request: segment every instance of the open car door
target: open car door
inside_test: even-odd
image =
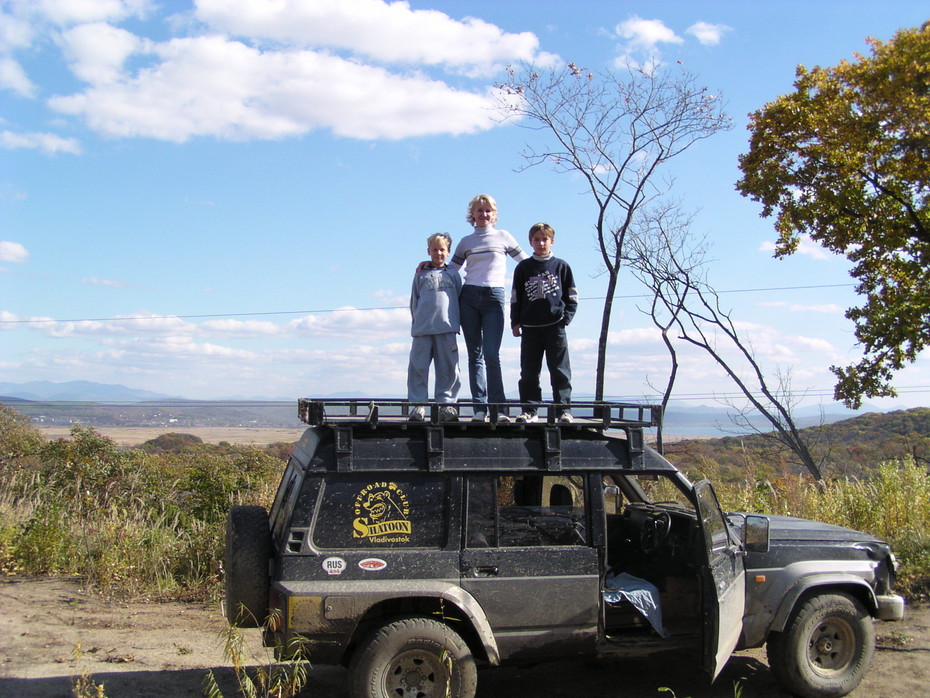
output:
[[[745,572],[739,544],[731,535],[711,483],[705,479],[694,486],[703,543],[702,585],[703,631],[703,667],[715,679],[725,665],[739,641],[745,604]]]

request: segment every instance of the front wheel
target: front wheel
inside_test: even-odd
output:
[[[467,645],[457,633],[443,623],[428,618],[414,617],[389,622],[378,629],[355,651],[349,666],[350,695],[354,698],[473,698],[476,690],[477,674],[475,662]]]
[[[832,698],[846,695],[857,687],[867,671],[874,653],[875,633],[872,620],[865,608],[857,599],[844,593],[815,595],[804,602],[793,616],[783,633],[775,633],[768,639],[767,652],[770,669],[781,684],[796,695],[806,698]]]

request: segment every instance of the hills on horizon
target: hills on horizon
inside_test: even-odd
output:
[[[100,410],[84,411],[76,420],[94,423],[87,418],[93,413],[95,421],[105,412],[107,404],[134,405],[140,419],[147,413],[140,409],[148,403],[188,404],[183,421],[188,423],[195,404],[200,418],[212,422],[216,419],[207,417],[207,410],[229,411],[230,403],[258,403],[255,408],[261,411],[263,423],[267,418],[268,410],[260,408],[261,403],[296,404],[297,397],[287,399],[239,398],[233,397],[217,400],[195,400],[138,389],[116,384],[104,384],[87,381],[74,381],[58,383],[50,381],[35,381],[23,383],[0,382],[0,401],[15,407],[22,400],[21,411],[35,417],[34,409],[27,407],[29,403],[95,403],[101,406]],[[732,420],[733,410],[722,406],[694,405],[687,402],[672,400],[664,418],[664,431],[667,435],[717,437],[746,433],[746,429],[737,429]],[[815,405],[797,409],[794,413],[799,428],[831,423],[869,412],[890,412],[866,404],[859,410],[850,410],[838,402],[826,405]],[[767,432],[767,423],[760,417],[751,421],[753,427]],[[67,405],[55,405],[55,411],[63,415],[67,413]],[[339,394],[318,397],[365,397],[360,395]],[[290,410],[286,410],[287,422],[293,422]],[[239,409],[237,413],[237,421],[245,417]]]

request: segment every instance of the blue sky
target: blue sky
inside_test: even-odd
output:
[[[572,263],[582,302],[570,332],[575,394],[590,393],[604,288],[593,237],[592,205],[580,181],[541,167],[521,171],[521,149],[533,133],[494,118],[490,91],[509,63],[564,60],[598,72],[630,59],[683,66],[724,99],[735,128],[696,145],[669,167],[684,207],[697,211],[693,230],[712,242],[710,277],[769,373],[790,372],[793,391],[807,403],[831,399],[833,379],[827,367],[856,361],[858,352],[844,309],[856,303],[846,261],[809,245],[787,260],[772,259],[773,222],[759,218],[760,207],[736,193],[737,158],[747,147],[746,115],[790,89],[797,64],[829,66],[867,51],[866,36],[885,40],[928,19],[922,2],[611,2],[534,0],[388,3],[377,0],[205,0],[184,3],[139,0],[0,0],[0,382],[94,380],[191,398],[278,398],[344,394],[404,396],[409,339],[408,293],[415,264],[426,256],[426,235],[445,230],[456,240],[467,232],[465,205],[475,193],[490,192],[499,203],[500,225],[524,242],[529,225],[545,219],[558,231],[554,252]],[[613,318],[606,393],[623,398],[653,397],[666,378],[668,359],[648,319],[637,308],[639,289],[627,276]],[[704,355],[684,349],[677,396],[708,405],[735,388]],[[928,404],[930,362],[924,357],[897,377],[900,398],[870,401],[882,407]],[[502,352],[508,396],[516,397],[519,342],[507,334]]]

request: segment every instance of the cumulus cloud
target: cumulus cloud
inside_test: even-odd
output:
[[[8,89],[24,97],[33,97],[36,92],[36,88],[19,63],[8,57],[0,57],[0,89]]]
[[[660,20],[648,20],[634,16],[616,26],[616,35],[626,41],[628,48],[653,52],[663,43],[681,44],[684,40]]]
[[[272,3],[257,3],[252,0],[197,0],[197,17],[215,28],[240,36],[271,39],[301,46],[327,47],[351,52],[380,62],[434,65],[440,64],[457,68],[468,68],[469,72],[491,72],[513,61],[531,60],[537,55],[539,39],[530,32],[508,33],[493,24],[471,17],[458,21],[437,10],[412,10],[407,2],[384,2],[380,0],[282,0]]]
[[[127,58],[140,51],[145,42],[129,32],[106,23],[87,23],[68,30],[62,33],[61,41],[64,53],[69,62],[73,73],[83,81],[93,84],[104,84],[114,82],[121,77],[124,63]]]
[[[27,249],[21,243],[9,241],[0,241],[0,262],[18,263],[19,264],[23,263],[28,259],[29,253]]]
[[[724,34],[733,28],[720,24],[715,24],[699,21],[688,28],[685,33],[689,34],[695,37],[701,44],[711,46],[719,44]]]
[[[100,21],[120,20],[132,16],[144,16],[154,5],[153,0],[25,0],[32,3],[32,11],[43,16],[54,24],[63,25]]]
[[[103,136],[119,138],[150,138],[178,142],[202,136],[240,140],[286,138],[320,130],[356,139],[398,139],[439,134],[463,135],[493,128],[503,121],[496,112],[497,100],[487,78],[516,61],[550,62],[554,57],[539,50],[539,39],[531,32],[510,33],[489,22],[469,17],[457,19],[436,10],[413,10],[408,3],[379,0],[289,0],[198,0],[191,11],[171,16],[165,25],[185,34],[155,41],[116,25],[131,18],[144,18],[160,8],[149,0],[13,0],[0,13],[0,87],[31,97],[39,90],[14,54],[32,47],[57,48],[83,87],[54,95],[46,102],[55,112],[75,117]],[[8,131],[0,141],[3,147],[33,147],[50,151],[80,152],[76,141]],[[461,77],[483,78],[471,83]],[[455,86],[445,78],[455,74]]]
[[[615,62],[619,66],[638,66],[647,70],[655,70],[661,65],[663,46],[684,44],[685,40],[659,19],[644,19],[635,15],[615,26],[614,35],[622,42],[619,48],[619,55]],[[684,33],[691,36],[703,45],[710,46],[718,44],[723,36],[730,28],[725,25],[699,21],[687,28]]]
[[[490,95],[457,90],[443,82],[418,75],[404,77],[377,66],[365,65],[333,56],[305,50],[267,52],[217,36],[172,40],[152,48],[159,60],[157,68],[141,69],[135,77],[94,85],[80,94],[53,97],[48,104],[60,112],[83,117],[91,128],[106,135],[118,137],[147,137],[182,142],[194,136],[215,136],[235,139],[278,138],[302,134],[317,129],[328,129],[337,135],[365,139],[393,139],[442,133],[463,134],[490,128],[497,124]]]

